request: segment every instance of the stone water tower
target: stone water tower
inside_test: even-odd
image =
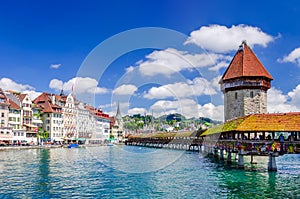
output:
[[[274,79],[271,76],[250,48],[245,41],[243,41],[220,81],[221,89],[224,94],[224,111],[225,121],[235,118],[251,114],[260,113],[267,113],[267,91],[271,86],[270,82]]]

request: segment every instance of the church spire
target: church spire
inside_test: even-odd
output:
[[[122,118],[120,110],[120,104],[118,99],[117,111],[116,116],[116,118],[119,120],[123,119]]]
[[[62,88],[60,95],[61,96],[65,96],[63,89]]]

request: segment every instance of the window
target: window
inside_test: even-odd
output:
[[[4,113],[1,113],[1,117],[5,117]]]
[[[250,92],[250,97],[253,98],[254,96],[253,91]]]
[[[239,98],[238,97],[238,93],[236,91],[235,95],[235,99]]]

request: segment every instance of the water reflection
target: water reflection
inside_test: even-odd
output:
[[[253,171],[238,170],[229,166],[225,166],[220,162],[214,162],[200,154],[192,152],[185,152],[175,161],[162,168],[152,172],[138,173],[126,172],[116,169],[116,165],[126,166],[132,170],[146,168],[158,161],[164,164],[165,158],[148,160],[142,159],[134,160],[130,157],[122,157],[122,150],[140,154],[155,153],[148,148],[144,149],[136,147],[130,148],[125,147],[124,149],[115,147],[99,147],[71,149],[53,149],[6,151],[0,151],[0,162],[2,170],[0,174],[1,193],[0,198],[250,198],[299,198],[300,194],[299,189],[300,185],[299,168],[300,164],[299,156],[284,156],[277,159],[278,172],[267,172],[263,170]],[[180,151],[163,149],[164,154],[175,157],[183,153]]]

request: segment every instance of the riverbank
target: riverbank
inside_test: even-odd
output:
[[[18,150],[35,149],[43,149],[60,148],[66,148],[69,146],[67,145],[41,145],[43,146],[39,145],[34,145],[32,146],[2,146],[0,147],[0,151],[11,150]],[[101,146],[107,146],[107,144],[85,144],[83,145],[79,145],[79,147],[87,147],[85,146],[91,147],[96,146],[94,147]]]
[[[59,148],[66,148],[69,146],[67,145],[34,145],[30,146],[2,146],[0,147],[0,151],[9,150],[18,150],[35,149],[42,149]],[[79,147],[92,147],[103,146],[107,146],[107,144],[85,144],[83,145],[79,145]],[[122,143],[117,143],[119,144],[114,144],[117,145],[125,145]]]

